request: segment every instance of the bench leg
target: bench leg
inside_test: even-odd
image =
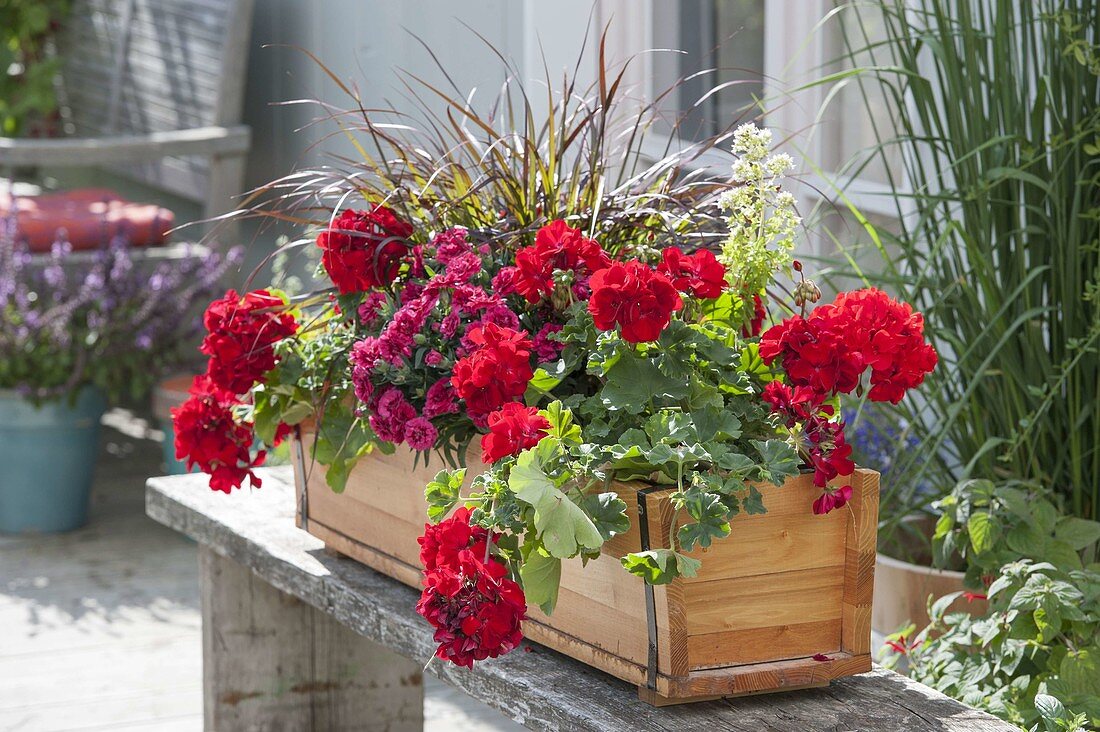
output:
[[[391,732],[418,732],[423,729],[423,690],[421,668],[416,663],[358,635],[317,609],[276,589],[239,564],[199,546],[203,619],[204,725],[206,730],[375,730]]]

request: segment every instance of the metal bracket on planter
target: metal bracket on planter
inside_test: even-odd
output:
[[[658,651],[655,594],[653,585],[647,582],[643,582],[644,589],[648,639],[648,650],[646,688],[655,690],[658,664]],[[647,497],[651,493],[665,488],[658,486],[641,489],[637,492],[638,504],[638,515],[641,550],[646,551],[650,550],[650,540]]]
[[[301,524],[300,528],[304,530],[308,528],[308,497],[304,453],[301,436],[301,432],[298,426],[294,426],[294,438],[291,445],[291,458],[294,462],[295,476],[295,487]]]

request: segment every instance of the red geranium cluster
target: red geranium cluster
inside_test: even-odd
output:
[[[616,264],[595,273],[590,280],[592,292],[587,306],[598,329],[606,331],[619,327],[624,340],[633,343],[655,341],[670,321],[672,313],[683,308],[683,300],[668,277],[637,261],[630,261]]]
[[[406,240],[413,232],[413,226],[402,220],[388,207],[377,205],[369,211],[345,209],[335,220],[330,227],[318,235],[316,243],[323,251],[321,263],[341,294],[367,291],[373,288],[390,284],[397,276],[402,261],[409,252],[409,246]]]
[[[283,300],[265,290],[246,293],[243,297],[230,289],[223,298],[210,304],[204,315],[204,325],[208,331],[200,350],[209,357],[206,374],[194,378],[189,399],[172,412],[177,460],[186,460],[189,470],[196,465],[210,476],[210,488],[228,493],[248,479],[254,488],[262,483],[251,470],[263,464],[265,452],[260,450],[253,458],[250,453],[255,437],[252,424],[234,419],[233,407],[243,404],[239,395],[246,393],[277,364],[273,345],[297,332],[297,323],[291,314],[280,311],[285,305]],[[290,432],[288,426],[280,424],[275,435],[276,445]]]
[[[419,540],[424,571],[424,589],[415,609],[435,628],[434,639],[439,644],[435,656],[461,666],[472,667],[474,661],[498,657],[516,648],[522,639],[520,625],[526,614],[526,601],[521,587],[507,576],[507,568],[489,553],[489,536],[483,528],[469,526],[469,510],[461,507],[449,518],[436,525],[426,524],[425,533]]]
[[[590,275],[609,266],[610,258],[597,242],[583,236],[579,230],[571,228],[562,220],[556,220],[538,230],[534,244],[518,251],[515,258],[515,267],[504,268],[499,281],[502,295],[516,293],[522,295],[530,304],[536,304],[545,296],[550,296],[554,289],[553,272],[560,271],[573,273],[573,292],[577,299],[584,299],[587,292],[587,280]]]
[[[677,290],[704,299],[712,299],[720,296],[726,286],[726,270],[711,251],[701,249],[690,255],[685,255],[678,247],[669,247],[662,252],[662,261],[657,267],[657,271],[667,276]]]
[[[528,334],[492,323],[473,328],[466,335],[473,351],[457,361],[454,367],[451,383],[457,395],[464,400],[471,420],[479,426],[484,426],[489,414],[509,402],[514,401],[523,395],[533,374],[530,357],[533,344]]]
[[[894,301],[886,293],[873,288],[838,294],[834,304],[835,309],[847,315],[856,327],[853,349],[861,355],[864,363],[871,369],[869,398],[875,401],[899,402],[907,391],[921,384],[927,374],[935,368],[938,358],[935,349],[924,341],[923,333],[924,323],[922,314],[914,313],[910,304]]]
[[[780,357],[789,382],[796,386],[808,386],[823,399],[839,393],[850,393],[858,386],[865,369],[871,369],[869,399],[898,403],[907,390],[920,384],[937,363],[936,351],[923,340],[923,318],[907,304],[897,302],[881,291],[871,288],[839,295],[832,304],[816,308],[806,319],[795,315],[765,332],[760,343],[760,355],[768,365]]]
[[[207,375],[201,375],[194,378],[190,398],[180,406],[171,410],[175,435],[176,458],[186,461],[189,470],[196,466],[210,476],[210,488],[228,493],[248,478],[252,487],[260,487],[261,481],[251,470],[264,462],[265,452],[261,450],[254,457],[249,453],[254,439],[251,424],[235,422],[232,412],[232,407],[239,403],[235,394],[218,388]]]
[[[213,384],[219,388],[233,394],[244,394],[269,371],[275,367],[276,361],[273,345],[297,332],[297,324],[292,315],[280,311],[285,305],[283,300],[265,290],[252,291],[240,297],[234,290],[229,290],[222,299],[212,302],[204,314],[204,326],[208,332],[199,350],[209,357],[207,372]]]
[[[846,504],[852,493],[851,485],[846,485],[836,488],[828,486],[828,482],[838,476],[850,475],[856,467],[851,458],[852,447],[846,443],[843,423],[830,420],[835,411],[832,406],[822,403],[820,395],[808,386],[791,387],[778,381],[771,381],[765,387],[761,397],[780,418],[788,429],[793,429],[800,425],[803,438],[801,447],[814,471],[814,484],[824,489],[824,493],[813,504],[814,513],[823,514]]]
[[[550,425],[549,421],[541,415],[536,407],[529,407],[517,402],[508,402],[501,409],[488,415],[488,425],[489,433],[481,437],[482,463],[491,464],[507,456],[513,456],[528,448],[535,446],[546,435]]]

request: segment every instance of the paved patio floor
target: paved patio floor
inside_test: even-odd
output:
[[[117,410],[108,416],[97,472],[90,525],[80,531],[53,537],[0,537],[0,730],[38,732],[66,730],[155,730],[159,732],[193,731],[202,729],[201,624],[195,544],[147,518],[144,513],[144,480],[161,472],[159,434],[149,430],[144,421]],[[489,732],[520,729],[497,713],[427,675],[425,711],[427,730]]]

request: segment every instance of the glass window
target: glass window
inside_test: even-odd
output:
[[[665,111],[670,120],[685,114],[680,132],[686,138],[700,138],[724,129],[740,120],[753,116],[752,107],[763,91],[764,44],[764,0],[686,0],[673,3],[655,4],[654,40],[657,48],[678,49],[684,53],[664,53],[654,64],[655,90],[667,89],[679,79],[686,79],[672,99],[666,100]],[[720,86],[722,90],[703,99],[709,90]]]

